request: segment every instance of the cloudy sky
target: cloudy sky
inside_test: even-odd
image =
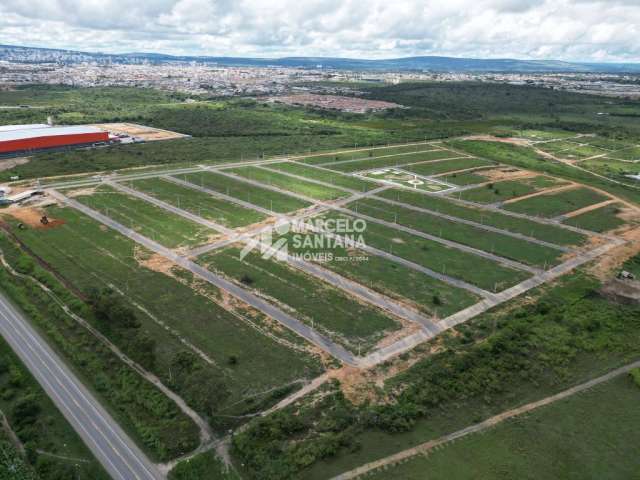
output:
[[[640,0],[0,0],[0,44],[23,45],[107,52],[156,52],[178,54],[273,57],[278,56],[336,56],[366,58],[385,58],[419,55],[441,55],[465,57],[579,60],[640,62]]]

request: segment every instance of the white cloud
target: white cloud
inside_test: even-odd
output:
[[[265,56],[344,56],[370,58],[422,55],[442,55],[484,57],[549,58],[569,60],[611,60],[640,61],[640,3],[636,0],[268,0],[0,0],[0,43],[108,52],[151,51],[177,54]]]

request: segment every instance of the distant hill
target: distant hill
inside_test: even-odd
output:
[[[196,62],[229,66],[269,66],[334,69],[341,70],[386,71],[479,72],[508,72],[512,73],[555,72],[640,73],[640,63],[583,63],[548,60],[488,59],[461,58],[434,56],[423,56],[378,60],[320,57],[250,58],[236,57],[178,56],[155,53],[134,53],[110,54],[18,46],[0,45],[0,60],[29,63],[48,63],[52,62],[67,63],[93,62],[126,64]]]

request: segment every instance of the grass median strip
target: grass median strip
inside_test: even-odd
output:
[[[582,244],[586,239],[584,235],[553,225],[536,222],[532,220],[510,216],[494,211],[485,210],[471,206],[467,206],[442,197],[430,196],[405,190],[398,189],[379,192],[376,196],[412,205],[483,224],[533,237],[537,239],[565,246]]]
[[[563,253],[556,249],[515,238],[439,217],[423,212],[419,212],[401,206],[389,204],[379,200],[371,199],[361,199],[347,205],[347,208],[359,213],[391,222],[397,223],[413,229],[449,240],[530,265],[540,267],[545,267],[556,264]]]
[[[458,154],[447,150],[433,150],[428,151],[404,154],[378,158],[374,157],[364,159],[350,162],[330,164],[322,165],[326,168],[333,170],[345,172],[350,172],[380,168],[400,166],[420,162],[449,158],[459,156]]]
[[[81,195],[76,197],[78,201],[90,207],[103,213],[114,220],[156,241],[169,248],[188,247],[204,243],[217,233],[203,226],[151,204],[145,201],[117,191],[109,186],[101,185],[90,195]]]
[[[481,298],[466,290],[455,287],[435,278],[382,257],[371,254],[359,249],[346,247],[333,243],[330,248],[305,244],[305,236],[298,236],[298,241],[293,241],[296,234],[290,233],[280,238],[287,238],[289,253],[310,254],[312,258],[320,259],[323,254],[331,254],[324,261],[316,260],[323,267],[351,280],[424,313],[441,318],[452,314],[478,302]],[[319,238],[318,243],[324,245],[331,242],[323,234],[308,233],[314,239]]]
[[[375,183],[363,180],[354,176],[337,173],[322,169],[316,168],[293,162],[284,162],[280,163],[269,164],[267,168],[279,170],[283,172],[305,177],[312,179],[317,180],[340,187],[349,189],[360,192],[365,192],[377,188],[379,185]]]
[[[181,175],[177,177],[184,180],[228,196],[253,204],[262,208],[279,213],[289,213],[310,206],[310,203],[288,195],[252,185],[246,183],[239,179],[234,179],[214,172],[207,171]]]
[[[309,182],[274,172],[254,167],[247,166],[230,169],[224,171],[258,182],[262,184],[276,187],[280,189],[315,199],[320,200],[331,200],[346,197],[350,193],[341,189],[328,187],[315,183]]]
[[[512,269],[476,255],[445,246],[437,242],[426,239],[382,225],[367,221],[365,231],[363,235],[366,245],[382,250],[440,273],[457,278],[489,291],[500,291],[516,284],[530,277],[529,273]],[[322,218],[335,220],[346,219],[352,223],[356,219],[351,216],[335,212],[331,212],[322,216]]]
[[[403,168],[403,170],[425,176],[441,174],[471,168],[497,165],[493,161],[469,157],[471,158],[453,158],[450,160],[446,160],[435,162],[431,162],[409,165]],[[451,152],[450,151],[448,157],[455,157],[461,155]],[[440,158],[448,158],[446,156]]]
[[[265,259],[258,253],[252,252],[241,261],[239,248],[231,247],[216,251],[199,258],[198,262],[210,270],[218,272],[284,308],[297,318],[304,321],[343,344],[356,353],[362,347],[361,353],[365,353],[387,332],[398,328],[399,324],[379,310],[361,303],[339,289],[274,258]]]
[[[377,148],[362,150],[356,150],[305,157],[297,161],[310,164],[318,164],[350,160],[363,160],[385,156],[429,151],[439,148],[435,146],[427,144],[415,144],[417,145],[396,146]]]
[[[130,187],[148,194],[160,200],[199,216],[230,228],[235,228],[244,226],[264,220],[266,216],[261,213],[221,199],[215,198],[205,193],[172,183],[161,178],[149,178],[126,183]]]

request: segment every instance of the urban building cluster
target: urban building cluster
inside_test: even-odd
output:
[[[292,92],[331,93],[339,94],[352,88],[341,85],[345,82],[378,82],[392,84],[414,81],[436,81],[447,82],[470,81],[536,85],[547,88],[620,97],[640,98],[640,75],[624,74],[580,73],[503,73],[404,71],[360,71],[326,68],[319,64],[313,68],[274,66],[229,66],[206,62],[145,62],[137,61],[132,63],[90,60],[73,62],[39,61],[35,58],[27,57],[20,59],[5,56],[0,62],[0,86],[32,83],[69,85],[82,87],[103,86],[119,86],[146,87],[197,95],[228,96],[246,95],[259,96],[286,95]]]

